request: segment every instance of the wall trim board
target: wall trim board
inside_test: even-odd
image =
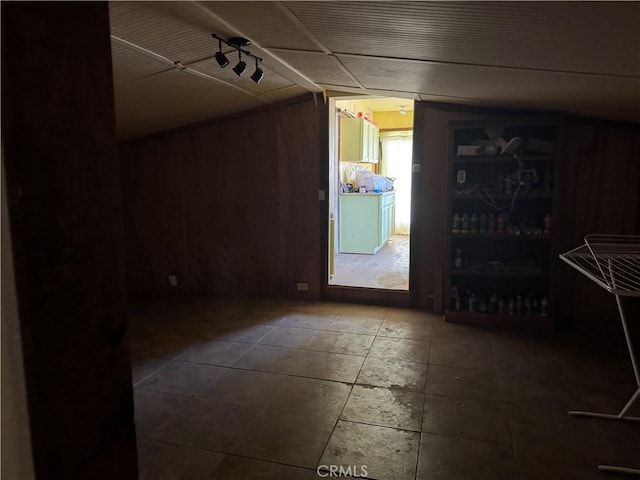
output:
[[[411,307],[411,297],[409,291],[403,290],[386,290],[357,287],[351,287],[330,285],[325,289],[325,294],[323,299],[331,301],[388,306]]]
[[[389,128],[379,129],[380,134],[381,133],[390,132],[413,132],[413,127],[404,128],[400,127],[398,128]]]
[[[194,130],[245,117],[254,115],[292,105],[310,100],[316,102],[316,98],[313,93],[308,93],[293,98],[281,100],[277,102],[234,113],[172,128],[129,138],[122,139],[119,143],[123,145],[143,140],[170,135],[181,132]]]
[[[596,117],[568,116],[564,116],[566,124],[574,126],[584,125],[597,126],[616,128],[631,128],[640,129],[640,123],[594,118]]]
[[[324,201],[319,202],[321,239],[319,256],[320,288],[320,298],[326,298],[326,288],[328,284],[328,269],[327,258],[329,246],[328,238],[329,236],[329,197],[330,193],[329,162],[329,123],[330,115],[328,101],[322,110],[319,127],[320,151],[320,159],[318,167],[320,171],[319,175],[320,181],[319,189],[325,190]]]
[[[504,116],[515,117],[526,116],[533,117],[537,116],[546,117],[552,117],[557,115],[561,115],[561,112],[542,109],[525,109],[519,108],[497,107],[473,105],[457,104],[428,101],[421,101],[426,107],[435,110],[439,110],[460,113],[464,113],[484,115],[488,117],[495,116],[501,117]]]
[[[424,156],[424,138],[422,134],[424,127],[424,111],[426,107],[426,102],[416,101],[414,105],[412,165],[419,165],[420,171],[412,173],[411,194],[411,210],[410,261],[409,282],[411,298],[411,305],[417,307],[427,307],[429,303],[426,294],[421,295],[420,271],[422,251],[419,247],[422,243],[422,233],[424,214],[423,206],[425,165]]]

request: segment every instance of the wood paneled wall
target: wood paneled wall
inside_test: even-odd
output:
[[[289,103],[192,128],[121,143],[120,153],[126,214],[127,256],[129,288],[133,295],[172,291],[167,276],[178,275],[178,290],[226,295],[291,296],[318,298],[321,290],[322,205],[318,198],[318,190],[325,182],[326,135],[327,107],[323,104],[316,105],[310,96]],[[308,282],[308,292],[296,292],[296,282]]]
[[[589,122],[579,119],[567,120],[564,138],[564,154],[562,158],[561,183],[557,199],[561,207],[553,226],[559,229],[558,248],[562,253],[583,243],[585,235],[594,233],[633,235],[639,233],[640,223],[640,125]],[[557,270],[557,312],[561,320],[575,319],[584,322],[618,322],[619,317],[614,297],[561,261]],[[626,299],[624,303],[632,317],[640,312],[638,302]]]
[[[324,270],[326,214],[317,199],[317,189],[326,188],[326,107],[306,100],[183,131],[127,142],[120,146],[127,210],[128,255],[130,289],[137,292],[170,291],[167,276],[173,273],[180,277],[180,290],[223,294],[293,296],[297,280],[309,282],[308,298],[319,298],[326,278]],[[628,125],[571,119],[565,123],[566,133],[558,181],[563,183],[554,222],[557,233],[556,253],[580,244],[585,233],[601,232],[624,233],[638,231],[638,127]],[[446,245],[446,193],[449,121],[521,116],[532,117],[534,113],[415,102],[414,162],[423,166],[413,177],[411,300],[414,305],[442,312],[447,292],[442,291]],[[605,294],[595,295],[596,288],[564,268],[558,259],[558,314],[565,319],[587,320],[610,317],[611,303]],[[355,301],[379,300],[377,293],[346,291],[331,294],[333,298],[349,298]],[[405,298],[388,297],[392,303],[405,304]]]
[[[120,181],[118,168],[110,48],[109,11],[106,3],[2,2],[2,133],[20,324],[22,337],[29,418],[32,442],[35,476],[39,479],[137,479],[136,447],[130,365],[126,335],[126,302]]]

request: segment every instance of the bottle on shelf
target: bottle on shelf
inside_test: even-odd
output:
[[[456,251],[454,261],[454,268],[458,269],[462,268],[463,262],[462,256],[461,249],[457,248]]]
[[[472,234],[477,234],[478,232],[478,219],[477,214],[473,213],[470,218],[470,227],[469,232]]]
[[[462,215],[461,222],[461,233],[463,234],[467,234],[469,233],[470,225],[470,221],[469,217],[466,212]]]
[[[523,312],[523,308],[522,297],[519,295],[517,295],[515,305],[517,314],[522,314]]]
[[[499,304],[498,299],[496,294],[495,293],[491,295],[489,303],[488,312],[491,314],[497,314],[499,310]]]
[[[451,286],[451,295],[450,293],[451,299],[451,308],[456,309],[454,310],[459,310],[459,300],[458,287],[456,286]]]
[[[530,298],[528,297],[527,296],[524,300],[524,313],[527,315],[531,315],[532,313],[532,303]]]
[[[512,298],[510,298],[508,304],[508,313],[509,315],[513,315],[515,312],[515,300]]]
[[[452,225],[452,233],[456,234],[460,233],[461,227],[461,219],[458,213],[453,214]]]
[[[498,302],[498,313],[502,315],[506,313],[506,307],[505,302],[503,298],[500,298]]]
[[[548,314],[548,300],[546,296],[545,296],[541,299],[540,304],[540,315],[545,316],[549,315]]]
[[[488,230],[488,218],[486,214],[482,213],[479,218],[478,221],[478,225],[479,225],[478,229],[480,234],[486,234]]]
[[[488,309],[488,306],[484,296],[480,295],[478,298],[478,305],[477,303],[478,308],[478,312],[482,313],[486,313]]]
[[[476,293],[471,293],[468,300],[468,308],[469,312],[475,312],[477,309],[477,298],[475,294]]]

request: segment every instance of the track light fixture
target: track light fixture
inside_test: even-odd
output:
[[[219,44],[219,50],[215,55],[215,59],[221,68],[225,67],[230,63],[229,60],[222,51],[222,43],[238,51],[238,63],[233,67],[233,71],[239,76],[242,76],[247,67],[246,62],[242,60],[242,54],[254,59],[256,67],[250,78],[257,84],[261,81],[264,76],[263,69],[259,68],[259,64],[262,60],[262,58],[258,57],[241,48],[250,45],[250,41],[242,37],[233,37],[226,40],[212,33],[212,37],[218,40]]]

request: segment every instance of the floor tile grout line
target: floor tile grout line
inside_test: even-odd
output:
[[[367,357],[365,357],[362,363],[359,368],[354,380],[350,385],[350,390],[339,414],[335,422],[331,432],[327,439],[318,459],[315,466],[318,466],[329,444],[340,421],[346,407],[353,392],[354,387],[359,377]],[[375,341],[376,336],[373,340]]]
[[[221,450],[216,450],[193,445],[186,443],[157,438],[141,434],[136,434],[136,437],[144,438],[146,440],[150,440],[161,443],[170,445],[174,445],[212,453],[216,453],[221,455],[241,458],[290,467],[303,469],[315,472],[315,468],[297,465],[289,463],[279,462],[272,460],[267,460],[262,458],[234,453]]]
[[[435,396],[445,398],[452,398],[464,400],[468,400],[475,401],[481,403],[504,405],[511,405],[501,400],[494,400],[474,397],[455,395],[432,392],[427,391],[425,394],[431,396]]]
[[[339,352],[323,350],[317,350],[292,346],[273,345],[261,343],[262,344],[255,343],[254,346],[258,345],[271,348],[290,349],[305,351],[312,352],[326,353],[340,355],[344,355],[352,357],[367,357],[369,353],[362,355],[351,353]],[[370,347],[366,349],[368,351]]]
[[[169,363],[173,362],[173,359],[161,359],[163,360],[167,360],[164,364],[156,370],[153,371],[153,372],[134,383],[132,383],[132,388],[135,388],[142,383],[158,373],[166,367]]]
[[[512,427],[507,410],[507,403],[505,400],[504,392],[502,382],[502,378],[499,371],[496,359],[493,337],[489,335],[489,342],[490,346],[500,393],[504,407],[504,414],[506,418],[506,423],[509,436],[511,443],[511,448],[517,465],[519,478],[524,480],[524,473],[521,462],[513,437]]]
[[[420,433],[420,430],[414,430],[395,426],[376,424],[378,423],[370,423],[359,421],[344,419],[339,418],[340,421],[347,423],[370,426],[389,429],[396,430],[404,432],[413,433]]]
[[[274,328],[288,328],[292,329],[309,331],[310,330],[316,332],[326,332],[342,334],[355,335],[366,336],[371,337],[371,336],[375,337],[376,334],[357,332],[352,332],[341,330],[332,330],[328,328],[320,328],[289,325],[279,325]],[[271,334],[273,332],[269,332],[265,335]]]
[[[235,370],[252,372],[279,375],[297,378],[301,378],[313,380],[317,380],[326,382],[337,383],[347,385],[351,385],[351,382],[315,377],[300,375],[292,373],[278,372],[252,369],[240,367],[230,366],[219,366],[231,370]]]
[[[316,468],[318,468],[323,457],[333,436],[338,424],[341,420],[342,415],[351,396],[355,384],[355,380],[350,386],[350,390],[340,411],[336,419],[329,435],[328,436],[326,441],[317,459],[316,464]],[[359,371],[356,376],[356,380],[359,375]]]
[[[415,478],[417,479],[419,469],[420,461],[420,455],[422,448],[423,435],[424,431],[424,419],[426,414],[427,398],[428,393],[427,391],[429,386],[430,370],[431,365],[427,363],[427,376],[425,384],[425,389],[421,415],[420,430],[419,443],[418,452],[416,460]]]

